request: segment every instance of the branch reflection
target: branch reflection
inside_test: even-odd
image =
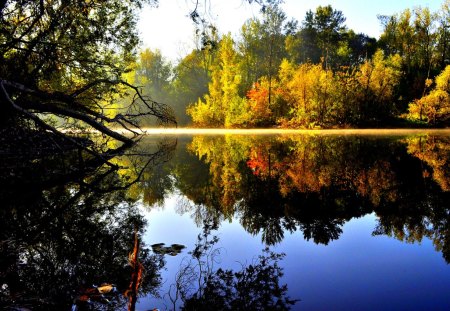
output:
[[[168,156],[173,150],[161,144],[152,151],[146,152],[126,149],[101,157],[95,156],[77,148],[57,151],[43,155],[21,155],[20,162],[9,156],[5,156],[0,166],[0,200],[3,206],[0,210],[1,244],[0,304],[2,308],[42,310],[78,310],[119,309],[127,305],[127,299],[123,294],[129,286],[133,267],[129,262],[129,253],[136,249],[136,241],[140,241],[144,230],[145,221],[138,208],[137,200],[127,192],[137,181],[141,170]],[[141,264],[145,273],[139,285],[139,295],[155,294],[160,282],[159,271],[164,263],[161,255],[154,254],[139,242],[139,254],[132,259]],[[134,160],[124,154],[135,154],[139,152],[141,167],[133,166],[134,176],[127,175],[122,172],[124,164],[130,165]]]

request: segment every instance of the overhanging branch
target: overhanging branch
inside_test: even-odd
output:
[[[118,125],[135,137],[139,135],[139,126],[135,119],[139,117],[148,116],[154,116],[163,123],[169,123],[176,124],[176,121],[169,107],[163,104],[158,103],[142,95],[139,88],[121,80],[114,80],[100,79],[87,84],[69,95],[59,92],[55,92],[51,93],[39,90],[32,89],[22,84],[6,80],[0,80],[3,96],[10,105],[14,109],[26,117],[34,121],[45,128],[54,132],[58,130],[45,122],[36,115],[38,113],[48,113],[63,117],[69,117],[83,122],[98,131],[110,137],[127,144],[132,144],[134,139],[109,128],[105,123],[114,124]],[[81,95],[101,84],[106,84],[111,86],[120,84],[132,89],[135,93],[130,107],[134,107],[140,104],[144,106],[144,110],[129,111],[123,114],[119,113],[113,117],[109,117],[88,107],[88,106],[80,101]]]

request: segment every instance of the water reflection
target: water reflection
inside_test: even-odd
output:
[[[243,265],[239,272],[229,269],[215,268],[220,263],[221,251],[217,246],[219,239],[214,233],[218,226],[211,221],[205,220],[202,231],[198,236],[194,249],[189,252],[190,257],[185,257],[181,263],[180,268],[175,276],[175,283],[171,284],[169,291],[166,295],[171,303],[170,310],[175,310],[181,306],[181,310],[289,310],[298,300],[290,298],[287,294],[288,288],[286,284],[280,284],[280,279],[283,275],[283,270],[279,264],[285,255],[276,253],[267,248],[249,265]]]
[[[236,135],[214,136],[199,136],[186,143],[186,148],[180,148],[170,165],[158,170],[159,180],[165,180],[168,189],[180,191],[189,202],[178,207],[181,213],[190,212],[199,226],[204,218],[213,218],[217,223],[237,216],[246,231],[255,235],[260,233],[265,244],[273,245],[281,242],[287,232],[301,231],[306,239],[325,245],[341,236],[343,225],[349,220],[373,213],[377,214],[378,224],[374,230],[373,235],[388,235],[403,241],[414,242],[420,241],[425,237],[432,239],[436,249],[450,263],[449,236],[449,222],[450,138],[446,136],[377,137],[351,136],[240,136]],[[149,192],[161,192],[161,190],[147,190]]]
[[[137,180],[121,174],[119,163],[121,159],[112,154],[108,157],[93,156],[81,150],[73,149],[53,155],[24,157],[20,163],[9,157],[5,158],[0,167],[0,201],[3,206],[0,210],[1,244],[0,304],[3,309],[62,310],[93,310],[105,309],[116,310],[127,307],[128,299],[123,293],[130,285],[136,266],[142,265],[145,276],[139,284],[140,295],[155,293],[160,281],[159,271],[163,263],[161,256],[152,254],[147,248],[141,247],[137,258],[138,242],[144,230],[145,222],[137,207],[136,200],[129,196],[126,189]],[[154,161],[168,152],[164,148],[146,155],[147,162]]]
[[[411,244],[429,238],[446,261],[450,263],[450,137],[438,135],[399,137],[303,135],[283,136],[239,136],[235,135],[213,136],[196,135],[166,140],[153,137],[144,138],[137,150],[127,150],[127,156],[93,157],[78,150],[24,159],[5,158],[0,162],[1,244],[0,304],[2,308],[27,307],[36,310],[67,310],[84,296],[90,296],[90,304],[77,303],[78,309],[126,309],[131,300],[131,309],[139,296],[152,295],[156,297],[164,255],[185,256],[187,251],[180,241],[154,241],[151,248],[140,243],[146,225],[139,206],[143,205],[150,209],[161,209],[169,198],[178,197],[176,210],[182,214],[189,213],[196,224],[204,230],[190,256],[180,281],[168,295],[175,306],[187,309],[225,305],[232,309],[239,306],[266,307],[275,302],[287,310],[292,304],[286,286],[282,284],[281,254],[267,251],[239,271],[222,268],[208,269],[214,258],[216,240],[210,232],[226,220],[238,219],[243,229],[252,235],[260,237],[266,246],[281,245],[290,233],[299,232],[305,239],[324,246],[342,237],[344,227],[350,220],[368,215],[375,215],[377,224],[373,229],[373,236],[388,236]],[[99,294],[100,300],[95,302],[92,293]],[[139,275],[144,267],[144,277]]]

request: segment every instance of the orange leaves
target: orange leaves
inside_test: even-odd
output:
[[[247,93],[247,98],[249,99],[251,110],[251,112],[255,119],[266,119],[270,117],[272,113],[269,106],[269,90],[266,86],[262,86],[260,83],[256,82],[253,86]]]
[[[269,171],[270,167],[269,158],[265,156],[263,150],[262,150],[258,148],[252,148],[249,160],[246,162],[248,167],[251,169],[254,175],[259,176],[267,175]]]

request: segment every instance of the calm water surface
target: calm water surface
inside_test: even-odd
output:
[[[144,271],[135,310],[187,308],[194,310],[206,305],[206,309],[266,309],[269,305],[296,310],[450,310],[450,133],[437,131],[424,133],[416,132],[367,132],[293,133],[198,133],[156,132],[144,137],[137,148],[105,165],[76,153],[62,157],[51,155],[42,160],[21,161],[5,155],[0,166],[4,172],[1,187],[2,263],[0,306],[4,308],[28,308],[32,310],[131,310],[128,298],[133,271]],[[143,269],[131,269],[130,258],[135,236],[141,243],[139,260]],[[96,296],[91,292],[111,283],[116,291]]]
[[[176,256],[166,256],[167,264],[163,274],[162,299],[148,298],[140,300],[140,308],[172,308],[172,301],[168,295],[184,262],[188,258],[205,221],[213,221],[218,227],[210,235],[217,235],[219,239],[215,247],[221,250],[215,268],[239,270],[255,261],[265,247],[286,256],[279,262],[284,274],[278,282],[288,285],[287,296],[300,300],[291,308],[309,310],[450,310],[450,247],[450,215],[450,137],[446,135],[377,135],[342,135],[245,136],[223,135],[170,137],[178,142],[176,151],[170,161],[155,169],[154,176],[160,181],[144,191],[143,210],[149,224],[144,239],[147,244],[164,243],[168,245],[175,243],[186,245],[186,249]],[[158,138],[149,136],[142,143],[151,143]]]

